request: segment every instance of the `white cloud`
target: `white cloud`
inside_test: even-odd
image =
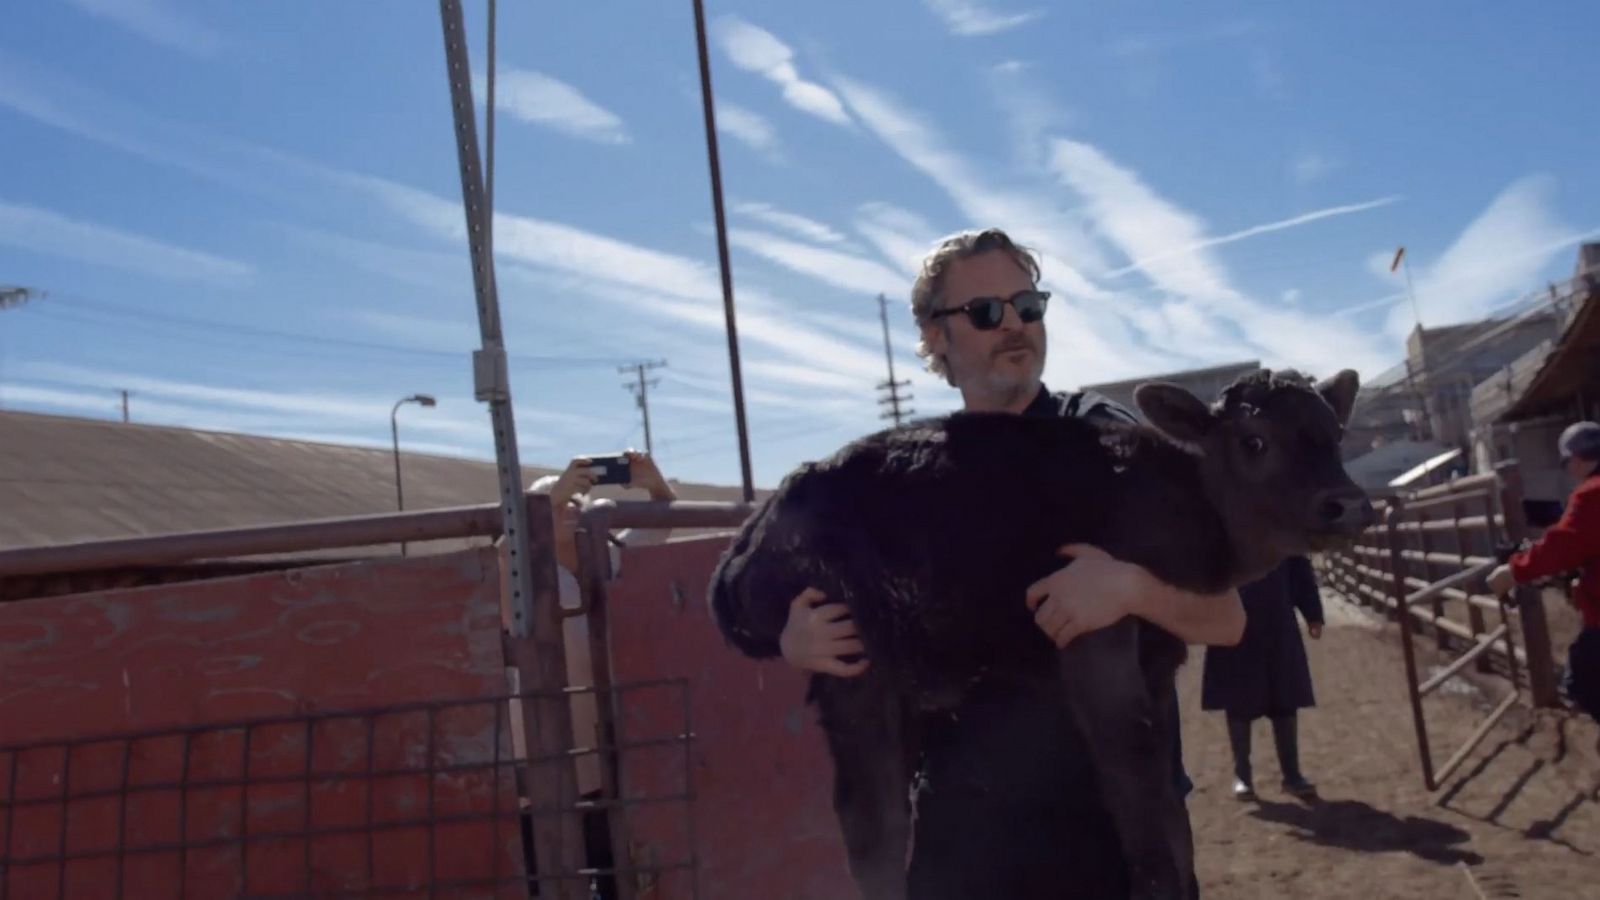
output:
[[[176,281],[194,281],[226,286],[241,284],[250,280],[257,272],[252,265],[223,257],[186,248],[110,227],[72,219],[52,211],[0,201],[0,242],[32,251],[66,258],[86,263],[142,273]]]
[[[1293,306],[1297,305],[1301,302],[1302,294],[1301,290],[1297,288],[1290,288],[1282,291],[1281,298],[1284,303]]]
[[[1259,303],[1242,294],[1230,282],[1224,267],[1207,249],[1210,243],[1203,220],[1161,197],[1132,170],[1115,163],[1095,146],[1061,139],[1055,143],[1054,164],[1059,178],[1084,198],[1100,232],[1126,255],[1143,261],[1139,266],[1155,287],[1189,304],[1169,308],[1165,314],[1187,316],[1187,328],[1198,331],[1207,355],[1234,357],[1259,356],[1270,366],[1290,365],[1316,371],[1330,371],[1349,365],[1371,372],[1383,367],[1387,354],[1378,341],[1343,321]],[[1223,342],[1230,333],[1239,337]]]
[[[977,0],[923,0],[924,4],[941,19],[952,33],[959,36],[985,36],[1007,31],[1043,17],[1043,11],[1033,11],[1022,13],[1001,13],[990,10]]]
[[[729,232],[731,245],[753,252],[770,261],[821,282],[847,291],[870,296],[880,293],[901,295],[905,290],[905,280],[900,274],[875,261],[846,252],[793,241],[765,232],[735,228]]]
[[[915,214],[887,203],[871,202],[858,207],[855,224],[856,230],[870,241],[883,257],[912,280],[919,272],[922,261],[931,248],[937,236],[932,226]],[[909,294],[910,281],[908,281],[904,293]]]
[[[1150,264],[1184,255],[1196,250],[1227,244],[1253,237],[1285,230],[1316,222],[1325,219],[1382,208],[1398,201],[1399,197],[1391,196],[1373,200],[1330,207],[1259,225],[1249,227],[1217,237],[1208,237],[1193,244],[1174,248],[1155,255],[1137,260],[1127,265],[1107,272],[1106,277],[1115,277],[1146,268]]]
[[[766,203],[745,202],[734,205],[733,212],[785,230],[798,236],[817,243],[837,243],[844,241],[844,236],[826,224],[801,215],[777,209]]]
[[[551,76],[535,71],[506,67],[496,71],[496,107],[521,121],[549,128],[572,136],[603,143],[620,144],[631,141],[619,116],[591,100],[576,88]],[[474,98],[479,104],[486,102],[486,81],[480,76],[474,76]]]
[[[226,43],[220,32],[192,18],[169,3],[158,0],[68,0],[72,5],[89,14],[109,20],[140,35],[148,40],[197,56],[214,56]]]
[[[733,16],[724,16],[714,24],[714,33],[725,54],[736,67],[761,75],[780,87],[785,101],[795,108],[838,125],[850,125],[850,119],[838,97],[822,85],[804,79],[798,74],[792,49],[770,32]]]
[[[1343,163],[1315,152],[1307,152],[1299,155],[1290,163],[1290,176],[1296,183],[1304,185],[1312,184],[1323,180],[1333,172],[1342,167]]]
[[[1434,262],[1421,271],[1413,264],[1416,298],[1422,320],[1428,326],[1452,324],[1481,317],[1497,305],[1537,287],[1537,279],[1563,244],[1571,244],[1571,229],[1559,221],[1550,203],[1556,181],[1548,176],[1532,175],[1520,178],[1502,190]],[[1414,324],[1412,312],[1408,304],[1391,310],[1386,327],[1391,335],[1404,336]]]
[[[986,172],[950,148],[939,133],[880,90],[840,77],[834,83],[860,121],[900,156],[939,185],[967,218],[984,227],[996,225],[1006,228],[1012,236],[1041,250],[1046,258],[1044,269],[1055,286],[1080,298],[1103,299],[1109,295],[1095,286],[1083,273],[1102,271],[1105,267],[1104,254],[1087,229],[1084,219],[1034,192],[1009,189],[995,182]]]
[[[765,117],[742,106],[718,99],[715,112],[718,130],[731,136],[757,151],[770,155],[776,152],[778,143],[776,129]]]

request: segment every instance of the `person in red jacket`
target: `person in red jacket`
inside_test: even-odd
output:
[[[1559,438],[1559,453],[1567,470],[1578,482],[1559,521],[1531,546],[1511,557],[1508,563],[1495,569],[1488,578],[1489,589],[1499,596],[1508,592],[1513,586],[1577,569],[1580,573],[1571,593],[1572,602],[1582,615],[1584,628],[1569,650],[1567,677],[1568,694],[1576,705],[1600,722],[1600,424],[1582,421],[1567,428]]]

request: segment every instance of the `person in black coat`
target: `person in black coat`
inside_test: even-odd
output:
[[[1234,795],[1239,800],[1255,799],[1250,760],[1251,728],[1254,720],[1263,717],[1270,719],[1286,791],[1301,797],[1315,796],[1314,786],[1304,777],[1299,766],[1297,736],[1297,711],[1315,704],[1308,662],[1294,612],[1298,608],[1313,639],[1320,639],[1324,619],[1320,596],[1310,561],[1302,556],[1288,559],[1260,579],[1239,589],[1247,618],[1243,639],[1233,647],[1208,646],[1205,654],[1202,685],[1202,709],[1225,712],[1235,771]]]

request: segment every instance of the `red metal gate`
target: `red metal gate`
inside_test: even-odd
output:
[[[726,644],[710,619],[705,600],[710,572],[728,540],[714,538],[625,550],[620,575],[606,593],[611,670],[618,683],[668,677],[685,679],[692,709],[692,765],[686,782],[682,747],[658,745],[623,751],[619,760],[622,796],[635,799],[688,797],[691,819],[664,803],[629,806],[626,837],[636,865],[691,859],[696,866],[640,876],[634,883],[640,897],[674,900],[696,896],[705,900],[833,900],[858,896],[848,871],[831,804],[832,767],[812,710],[804,704],[805,678],[780,662],[755,664]],[[616,741],[620,744],[675,729],[682,701],[675,686],[619,694]]]
[[[368,896],[376,893],[525,898],[527,889],[504,693],[506,667],[500,637],[500,574],[495,550],[483,549],[430,557],[383,560],[207,581],[0,604],[0,899],[92,897]]]

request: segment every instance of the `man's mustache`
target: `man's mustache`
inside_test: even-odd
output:
[[[1002,341],[993,352],[992,356],[997,356],[1020,349],[1036,350],[1034,344],[1027,336],[1020,333],[1013,333],[1013,335]]]

